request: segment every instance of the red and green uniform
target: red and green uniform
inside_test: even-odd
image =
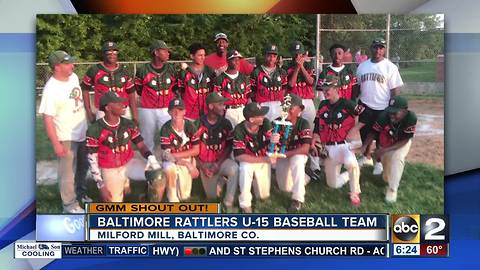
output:
[[[127,99],[124,104],[128,107],[128,95],[134,91],[134,85],[131,78],[128,74],[127,68],[123,65],[119,65],[116,69],[112,71],[106,68],[101,62],[95,65],[90,67],[87,71],[83,78],[82,82],[86,87],[87,91],[94,90],[94,104],[96,108],[99,108],[99,104],[101,96],[106,93],[110,91],[114,91],[121,97]]]
[[[355,123],[355,118],[356,113],[355,108],[355,102],[341,98],[336,103],[332,104],[327,100],[323,100],[320,104],[315,121],[315,125],[314,132],[320,135],[321,142],[326,143],[344,142],[350,129],[354,127]]]
[[[225,151],[232,145],[233,137],[233,131],[231,123],[226,119],[222,117],[218,119],[216,123],[212,126],[207,120],[207,115],[203,116],[195,122],[195,126],[199,128],[198,129],[194,136],[194,141],[199,141],[200,149],[199,160],[203,163],[211,163],[219,161],[220,157],[223,156]]]
[[[257,103],[260,103],[272,101],[283,101],[285,85],[287,84],[287,75],[286,71],[277,66],[270,76],[265,72],[261,66],[257,66],[253,71],[251,76],[251,80],[252,96]]]
[[[188,138],[188,142],[184,143],[184,139],[173,129],[171,120],[167,121],[162,127],[160,131],[160,144],[162,149],[165,150],[169,149],[173,153],[181,152],[189,150],[196,144],[198,144],[198,140],[193,137],[197,129],[191,121],[185,120],[184,130],[185,134]]]
[[[235,127],[234,132],[233,144],[234,156],[238,156],[244,154],[255,156],[266,156],[267,149],[269,144],[272,133],[272,126],[269,120],[265,118],[257,133],[258,134],[250,134],[247,130],[245,126],[246,120],[241,123]]]
[[[117,168],[125,165],[132,159],[133,155],[132,143],[137,144],[143,140],[143,139],[137,126],[131,120],[121,117],[118,126],[111,126],[106,123],[103,118],[99,119],[88,128],[87,133],[86,145],[89,153],[98,153],[98,164],[100,168]]]
[[[407,139],[413,138],[416,128],[417,118],[414,112],[409,111],[402,121],[398,123],[392,123],[387,112],[382,112],[373,126],[373,131],[379,134],[379,142],[381,147],[388,147],[394,144],[399,141]]]
[[[339,90],[339,96],[348,100],[352,100],[352,92],[353,86],[357,84],[356,69],[354,65],[344,65],[344,68],[338,72],[333,69],[331,65],[330,65],[323,69],[323,70],[319,76],[319,82],[323,81],[326,77],[330,75],[332,76],[336,76],[340,79],[339,84],[340,85]]]
[[[172,64],[166,63],[159,69],[155,69],[149,62],[139,68],[135,77],[135,84],[137,87],[140,98],[140,107],[145,108],[157,109],[160,108],[167,108],[171,100],[175,98],[175,93],[177,82],[176,72]]]
[[[296,149],[297,148],[304,144],[311,144],[312,136],[312,131],[308,122],[308,121],[301,117],[299,117],[294,125],[290,131],[287,144],[287,151]],[[279,130],[280,138],[284,138],[283,133],[284,133],[284,129]],[[281,121],[281,118],[276,119]]]
[[[292,93],[298,96],[303,99],[312,99],[315,97],[312,85],[307,85],[306,79],[303,75],[301,71],[298,72],[297,80],[293,87],[287,87],[287,93]],[[314,70],[313,62],[304,62],[304,66],[310,76],[314,77],[314,73],[315,69]],[[288,80],[290,79],[294,71],[296,64],[293,60],[287,67]]]
[[[214,91],[218,92],[224,97],[230,99],[224,103],[227,107],[232,106],[236,106],[243,105],[247,104],[248,99],[251,92],[251,87],[249,77],[240,73],[236,79],[230,78],[225,72],[216,77],[214,88]]]
[[[208,66],[204,66],[204,69],[202,73],[198,75],[194,73],[190,66],[185,70],[181,71],[177,82],[178,88],[182,95],[182,98],[185,104],[186,110],[186,117],[192,119],[198,119],[202,115],[207,114],[207,107],[205,103],[206,96],[213,91],[213,87],[215,78],[215,73]]]
[[[222,72],[226,70],[228,66],[227,62],[226,57],[222,56],[217,56],[219,55],[215,52],[206,56],[204,61],[205,65],[209,66],[212,70],[217,71],[217,74]],[[255,67],[246,60],[247,59],[241,58],[240,61],[239,72],[246,75],[250,75],[250,74],[254,68]]]

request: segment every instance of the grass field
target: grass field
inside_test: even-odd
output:
[[[404,82],[436,82],[436,62],[426,62],[424,63],[414,63],[409,67],[400,67],[399,71]]]
[[[399,191],[397,203],[393,204],[384,203],[384,193],[386,185],[380,176],[373,176],[371,167],[363,168],[361,173],[362,205],[358,208],[351,207],[348,197],[348,184],[338,190],[327,187],[324,180],[309,183],[307,187],[306,202],[303,212],[308,213],[439,213],[443,213],[444,193],[443,171],[427,165],[407,163]],[[57,185],[42,185],[37,187],[37,213],[61,213],[62,207]],[[290,203],[290,196],[286,193],[279,191],[273,179],[271,198],[262,202],[254,202],[255,212],[260,213],[285,213]],[[126,202],[139,201],[144,197],[146,189],[145,181],[132,181],[132,193],[126,197]],[[205,196],[201,186],[201,181],[194,179],[191,202],[205,202]],[[93,181],[89,181],[88,193],[95,201],[99,201],[99,194]]]

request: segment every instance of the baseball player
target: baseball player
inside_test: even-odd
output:
[[[154,136],[170,118],[168,111],[169,102],[176,97],[177,73],[172,64],[168,63],[170,50],[165,42],[160,40],[154,40],[150,46],[151,62],[140,67],[135,77],[135,84],[137,92],[140,97],[140,104],[138,109],[139,125],[142,135],[148,148],[152,151],[154,150]]]
[[[84,209],[80,207],[79,200],[82,199],[86,202],[91,202],[90,198],[86,197],[85,192],[86,190],[85,179],[88,168],[85,145],[85,133],[87,129],[87,121],[78,77],[74,72],[74,58],[64,51],[55,51],[50,54],[48,60],[49,64],[53,71],[53,74],[45,84],[39,109],[39,113],[43,115],[43,120],[46,132],[52,144],[55,153],[59,161],[58,172],[60,193],[62,201],[64,213],[84,213]]]
[[[360,84],[360,96],[358,104],[364,109],[359,117],[360,127],[360,133],[363,145],[365,145],[366,138],[378,117],[388,105],[388,103],[391,97],[398,95],[399,89],[403,84],[400,74],[396,65],[384,57],[386,41],[380,37],[372,41],[372,44],[370,48],[372,57],[360,64],[357,70],[357,79]],[[359,161],[359,166],[368,165],[373,165],[373,161],[371,157],[371,145],[367,145],[362,157]],[[383,170],[382,164],[378,162],[374,166],[373,175],[380,175]]]
[[[186,113],[185,117],[190,120],[197,120],[201,116],[207,114],[207,107],[205,103],[205,100],[208,94],[213,91],[213,86],[215,77],[215,73],[208,66],[204,65],[205,54],[206,50],[201,44],[193,43],[189,48],[191,58],[193,62],[185,69],[181,71],[178,80],[178,87],[186,107]]]
[[[252,213],[252,198],[251,189],[253,184],[255,192],[260,200],[266,200],[270,195],[270,184],[271,164],[275,164],[276,159],[268,157],[266,154],[272,133],[272,129],[271,122],[264,117],[268,112],[268,107],[259,105],[255,101],[246,105],[243,109],[245,120],[236,126],[234,130],[233,148],[235,158],[239,163],[239,185],[240,189],[239,202],[240,207],[243,213]]]
[[[312,149],[316,150],[315,144],[320,143],[326,150],[329,153],[324,162],[326,181],[328,186],[334,188],[339,188],[349,181],[350,185],[350,200],[353,206],[358,206],[361,204],[360,195],[361,191],[359,182],[360,170],[354,153],[351,151],[349,142],[346,139],[352,135],[348,134],[355,124],[355,116],[357,113],[354,102],[339,97],[339,90],[340,86],[338,77],[331,76],[327,76],[321,87],[324,93],[325,99],[320,104],[315,121],[314,134],[314,142],[312,145]],[[340,170],[343,165],[347,171],[340,174]]]
[[[233,212],[234,197],[237,190],[238,182],[238,165],[233,159],[229,158],[233,139],[233,131],[231,123],[223,117],[225,110],[224,102],[228,100],[216,92],[208,94],[206,99],[206,103],[208,107],[208,113],[196,121],[195,125],[198,129],[194,136],[199,142],[200,153],[198,157],[201,178],[203,187],[205,191],[207,199],[211,200],[219,197],[222,191],[223,186],[226,181],[226,192],[223,202],[227,212]]]
[[[293,59],[286,69],[288,74],[288,81],[287,92],[294,94],[300,97],[305,108],[302,113],[302,117],[313,127],[316,112],[313,100],[315,96],[313,89],[313,86],[315,79],[313,62],[308,60],[308,55],[302,43],[295,41],[291,46],[290,51]]]
[[[309,178],[305,173],[304,169],[307,162],[309,149],[312,139],[312,131],[307,120],[301,117],[302,112],[305,108],[300,97],[294,94],[289,94],[291,98],[291,103],[286,120],[292,123],[292,128],[289,134],[288,140],[286,143],[287,147],[285,152],[286,158],[281,158],[277,159],[276,168],[276,179],[280,190],[292,193],[292,201],[290,206],[288,209],[289,212],[297,212],[301,209],[305,199],[305,186],[308,182]],[[272,136],[279,136],[275,132]]]
[[[133,109],[136,105],[136,98],[132,80],[125,65],[123,65],[118,63],[118,59],[119,49],[116,43],[108,41],[102,45],[103,58],[103,62],[97,64],[89,68],[83,78],[82,85],[84,104],[89,121],[92,122],[96,119],[102,118],[105,114],[100,110],[98,110],[100,97],[107,92],[114,91],[121,97],[125,99],[124,104],[131,107]],[[136,120],[135,109],[132,113],[129,107],[124,111],[126,112],[125,116],[131,120],[133,112],[133,119]],[[92,110],[90,100],[90,91],[94,91],[94,110]]]
[[[123,202],[125,190],[129,189],[129,180],[127,177],[127,164],[133,157],[133,143],[147,160],[147,167],[154,169],[159,169],[160,165],[153,154],[146,147],[140,134],[139,130],[133,121],[122,117],[126,111],[125,99],[121,97],[115,92],[107,92],[99,100],[100,109],[105,113],[105,116],[99,119],[90,126],[87,131],[87,138],[88,158],[92,175],[96,182],[104,202]]]
[[[286,72],[281,67],[277,66],[278,58],[278,47],[272,44],[265,47],[265,57],[264,64],[257,66],[253,71],[251,77],[252,99],[253,99],[262,106],[270,107],[269,108],[266,118],[272,121],[280,116],[281,103],[284,97],[284,90],[287,83]]]
[[[346,49],[343,45],[339,44],[333,44],[329,49],[332,64],[323,69],[319,76],[319,82],[317,85],[322,85],[323,80],[328,76],[336,76],[340,78],[340,83],[342,86],[339,90],[340,97],[349,100],[354,100],[358,97],[359,91],[359,85],[357,84],[356,73],[356,69],[353,64],[349,64],[345,65],[343,61]]]
[[[216,52],[210,54],[206,56],[205,61],[205,65],[209,66],[215,72],[216,76],[220,75],[228,69],[228,51],[229,43],[227,35],[223,33],[217,33],[215,36],[214,41],[216,44]],[[238,68],[239,72],[248,76],[250,75],[254,68],[254,66],[244,59],[240,59]]]
[[[397,198],[397,192],[403,172],[405,163],[405,158],[409,151],[416,128],[417,119],[415,113],[408,110],[408,103],[406,99],[400,96],[395,96],[390,100],[389,105],[380,115],[373,126],[371,133],[367,136],[365,148],[368,144],[372,142],[374,138],[378,137],[379,141],[379,148],[375,149],[374,157],[382,162],[384,169],[383,174],[383,178],[388,184],[386,192],[385,200],[391,203],[395,202]]]
[[[171,119],[164,124],[160,131],[160,145],[162,150],[163,168],[166,177],[167,191],[167,197],[169,202],[175,202],[184,201],[190,198],[192,183],[192,178],[198,177],[199,173],[196,167],[196,163],[194,157],[199,154],[199,140],[194,138],[194,134],[197,130],[193,123],[185,119],[185,105],[181,99],[172,99],[169,104],[168,109]],[[163,194],[156,194],[155,197],[161,200]],[[164,192],[159,186],[158,192]]]
[[[230,100],[225,102],[226,108],[225,118],[231,122],[234,127],[245,119],[243,112],[244,107],[247,103],[251,92],[250,78],[238,71],[242,56],[237,50],[230,50],[227,55],[228,65],[228,69],[224,72],[217,76],[214,86],[214,91],[219,93]]]

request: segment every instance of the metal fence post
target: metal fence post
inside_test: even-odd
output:
[[[387,15],[386,32],[386,47],[387,45],[385,56],[388,60],[389,59],[390,43],[390,32],[391,16],[389,12]]]

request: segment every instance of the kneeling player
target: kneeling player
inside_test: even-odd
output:
[[[353,206],[359,206],[361,202],[359,194],[361,193],[359,181],[360,170],[354,154],[351,150],[349,144],[346,140],[350,130],[355,126],[355,104],[351,101],[339,97],[339,82],[338,77],[328,75],[321,87],[326,99],[320,103],[319,109],[315,120],[314,137],[314,142],[311,147],[316,150],[314,143],[320,141],[327,151],[328,155],[324,162],[326,179],[327,185],[333,188],[339,188],[349,181],[350,183],[350,199]],[[340,174],[342,164],[346,167],[347,172]]]
[[[390,100],[389,105],[385,111],[379,115],[378,119],[374,124],[372,132],[367,137],[365,145],[369,145],[378,134],[380,148],[374,151],[374,156],[377,160],[382,162],[384,168],[383,173],[383,178],[388,184],[385,200],[392,203],[397,201],[397,192],[403,172],[405,163],[405,159],[410,149],[412,139],[414,135],[417,121],[415,113],[408,110],[408,103],[406,99],[400,96],[395,96]]]
[[[160,165],[152,154],[145,145],[138,129],[134,122],[121,116],[125,113],[126,107],[123,103],[127,100],[119,97],[115,92],[108,92],[99,99],[100,109],[105,113],[104,117],[99,119],[90,126],[87,131],[87,147],[89,152],[88,157],[92,175],[97,184],[104,202],[123,202],[124,196],[124,191],[129,185],[129,180],[127,177],[127,168],[126,164],[132,159],[133,155],[132,142],[135,144],[142,154],[147,160],[147,167],[154,169],[159,169]]]
[[[244,116],[246,120],[237,125],[234,130],[234,138],[233,145],[234,155],[239,164],[239,182],[240,190],[239,203],[243,213],[252,213],[252,195],[251,193],[252,183],[259,199],[265,200],[270,196],[270,184],[271,168],[270,164],[275,162],[275,159],[270,159],[266,154],[267,148],[270,141],[272,127],[270,121],[264,117],[268,111],[268,107],[261,106],[254,102],[246,105],[243,111]]]
[[[291,103],[286,120],[292,123],[292,129],[289,135],[287,145],[286,158],[281,158],[277,160],[276,171],[276,180],[281,191],[292,192],[292,201],[288,212],[293,212],[301,210],[305,195],[305,186],[311,178],[306,175],[304,169],[308,158],[307,154],[308,154],[312,138],[312,133],[308,121],[300,116],[305,107],[302,103],[302,99],[298,96],[290,93]],[[272,137],[279,136],[273,133]]]
[[[199,154],[198,140],[193,140],[195,129],[194,124],[184,118],[186,112],[184,102],[180,99],[173,99],[169,104],[168,111],[172,119],[168,121],[162,126],[160,133],[160,144],[162,149],[163,169],[166,177],[167,193],[168,202],[178,202],[187,200],[191,196],[192,178],[198,177],[199,171],[196,169],[194,157]],[[156,201],[161,201],[165,187],[154,183],[156,196],[153,196]]]
[[[195,125],[198,129],[194,136],[194,140],[199,140],[199,145],[200,153],[198,158],[201,178],[204,190],[208,199],[216,199],[221,194],[223,186],[226,181],[226,191],[224,201],[227,212],[232,212],[233,208],[234,198],[238,183],[238,166],[236,162],[228,157],[230,156],[233,137],[232,123],[223,117],[225,110],[224,102],[229,99],[222,97],[218,92],[212,92],[206,98],[206,102],[208,110],[208,114],[202,116],[196,121]]]

